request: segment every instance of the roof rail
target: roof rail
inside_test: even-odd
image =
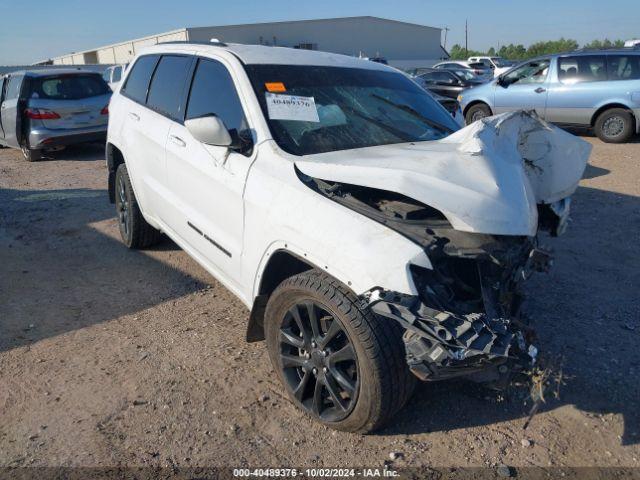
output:
[[[186,45],[204,45],[213,46],[226,47],[227,44],[216,39],[212,39],[212,40],[208,42],[198,41],[175,41],[163,42],[156,44],[159,45],[183,44]]]
[[[640,50],[640,44],[635,44],[637,45],[617,47],[619,46],[602,47],[598,48],[589,48],[583,47],[575,49],[573,52],[603,52],[615,51],[622,52],[630,50]]]

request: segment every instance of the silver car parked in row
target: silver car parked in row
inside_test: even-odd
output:
[[[471,123],[481,118],[495,114],[522,109],[534,110],[547,121],[565,126],[593,128],[596,134],[605,142],[620,143],[628,141],[634,133],[640,133],[640,49],[625,48],[620,50],[578,51],[541,57],[523,62],[489,83],[467,90],[458,97],[467,123]]]
[[[0,146],[17,148],[21,149],[26,160],[33,161],[40,159],[44,150],[71,144],[105,140],[108,121],[108,108],[111,92],[108,86],[99,73],[77,70],[48,70],[17,71],[0,77]]]

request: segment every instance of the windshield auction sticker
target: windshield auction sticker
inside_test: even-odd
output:
[[[269,118],[273,120],[286,120],[310,122],[319,122],[318,114],[315,103],[314,97],[308,97],[288,95],[276,94],[265,92]]]

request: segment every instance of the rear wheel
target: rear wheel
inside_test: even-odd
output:
[[[28,162],[34,162],[39,160],[42,158],[42,154],[41,150],[29,149],[31,148],[25,147],[21,147],[21,150],[24,157]]]
[[[401,327],[393,321],[380,318],[363,305],[348,288],[322,272],[311,270],[289,278],[282,282],[270,297],[265,314],[265,331],[268,350],[273,365],[290,398],[298,407],[317,421],[335,429],[363,433],[372,431],[380,427],[401,409],[414,390],[416,379],[410,372],[406,363]]]
[[[491,116],[491,111],[488,105],[482,103],[478,103],[471,106],[467,111],[465,115],[465,119],[467,126],[483,118]]]
[[[161,237],[161,233],[146,222],[141,212],[136,200],[126,166],[123,162],[118,168],[116,172],[115,189],[116,187],[115,203],[118,216],[118,221],[120,233],[123,241],[128,248],[136,249],[148,247],[157,243]]]
[[[632,114],[627,110],[620,108],[612,108],[601,113],[596,120],[594,127],[596,135],[603,141],[609,143],[623,143],[628,141],[632,136],[634,132],[634,124]]]

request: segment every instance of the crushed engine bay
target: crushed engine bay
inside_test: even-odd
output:
[[[535,335],[521,311],[524,296],[523,284],[533,272],[547,272],[552,263],[551,253],[538,245],[538,232],[547,230],[553,237],[561,234],[567,226],[571,195],[577,186],[590,151],[585,142],[539,120],[534,114],[521,112],[491,118],[465,128],[441,141],[428,143],[456,145],[451,157],[454,164],[464,157],[471,163],[484,154],[486,165],[492,165],[490,177],[476,179],[485,197],[491,192],[493,202],[485,202],[485,210],[480,210],[478,205],[462,205],[450,198],[440,198],[428,205],[429,192],[418,195],[413,181],[405,191],[382,188],[385,179],[365,182],[366,162],[346,161],[330,175],[317,176],[323,168],[296,167],[301,180],[319,194],[385,225],[421,246],[429,258],[431,268],[409,264],[408,268],[418,295],[389,291],[380,286],[364,294],[363,298],[376,314],[395,320],[403,326],[407,361],[412,372],[422,380],[437,380],[461,376],[504,386],[514,372],[526,370],[535,363],[538,351],[534,345]],[[513,220],[521,225],[533,224],[533,231],[526,227],[509,234],[502,233],[511,229],[502,222],[515,212],[530,218]],[[482,221],[466,219],[464,225],[484,226],[484,230],[461,228],[459,220],[470,211],[483,216]],[[437,182],[440,189],[444,180],[460,184],[451,174],[440,172]],[[510,180],[498,172],[504,157],[509,165]],[[521,201],[523,207],[515,210],[505,200]],[[518,158],[519,175],[512,165],[515,154]],[[456,204],[456,210],[435,207]],[[436,184],[431,176],[425,187]],[[488,225],[493,214],[495,228]],[[425,159],[423,169],[428,170],[429,161]],[[559,161],[564,161],[569,170],[563,169]],[[502,217],[496,206],[505,209]],[[390,180],[385,183],[393,188],[394,182]],[[501,189],[507,192],[508,196],[501,196]],[[455,197],[456,188],[449,193]]]

